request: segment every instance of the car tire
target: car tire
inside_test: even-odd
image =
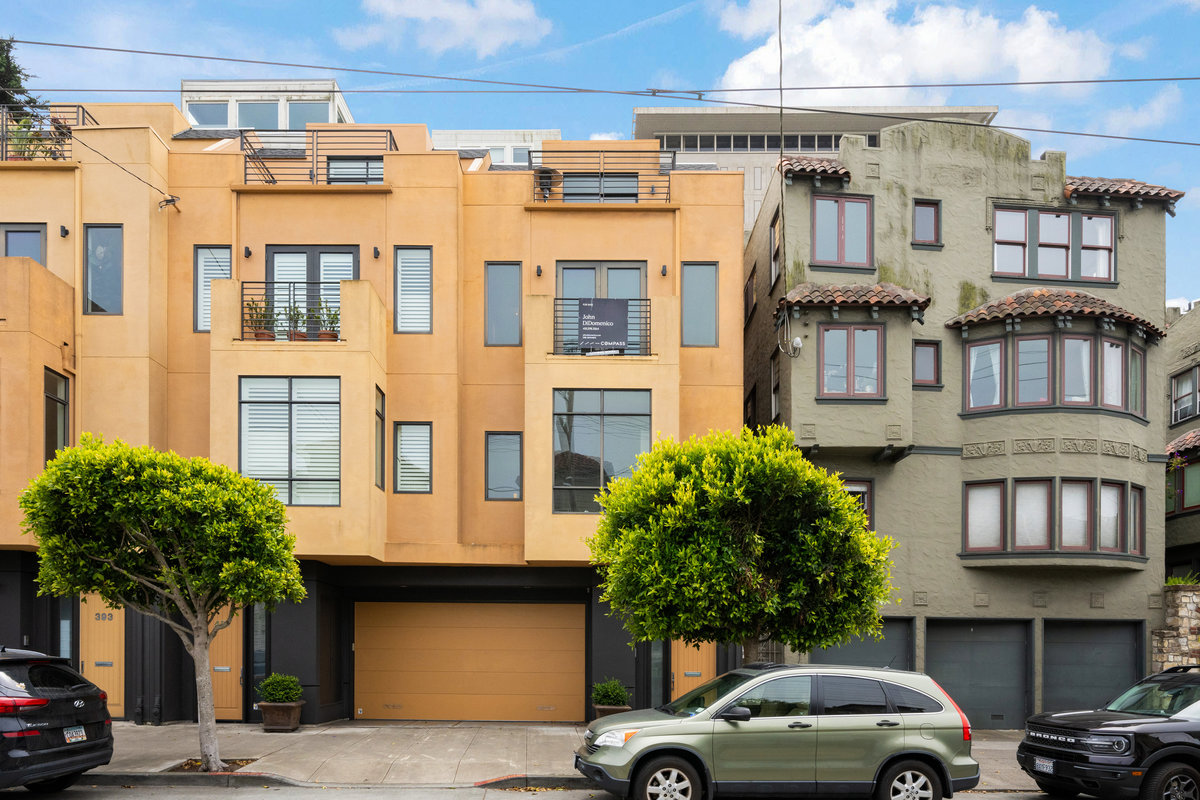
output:
[[[935,769],[922,761],[909,760],[894,764],[884,772],[875,792],[875,800],[941,800],[943,796],[940,780]]]
[[[75,784],[83,774],[82,771],[54,778],[30,783],[25,785],[24,788],[32,792],[42,794],[47,794],[60,792]]]
[[[1143,780],[1140,796],[1141,800],[1159,800],[1163,798],[1170,800],[1200,800],[1200,772],[1186,764],[1178,762],[1164,762],[1153,767]]]
[[[1048,796],[1062,800],[1071,800],[1079,795],[1079,791],[1074,789],[1064,787],[1039,780],[1035,780],[1036,784],[1041,791]]]
[[[671,756],[666,756],[651,760],[639,771],[633,800],[703,800],[704,793],[698,772],[692,764],[682,758]]]

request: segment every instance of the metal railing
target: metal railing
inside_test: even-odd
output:
[[[623,203],[670,202],[670,173],[675,167],[675,153],[671,151],[606,151],[532,150],[530,154],[530,166],[533,171],[533,197],[536,202]]]
[[[0,160],[16,161],[29,160],[69,160],[72,156],[73,128],[98,123],[83,106],[75,104],[46,104],[42,105],[0,105]]]
[[[631,299],[621,301],[628,305],[623,316],[625,325],[623,346],[604,343],[591,343],[585,309],[581,310],[580,299],[555,297],[554,302],[554,353],[570,355],[649,355],[651,344],[651,327],[650,302],[649,298]],[[620,339],[619,330],[616,338]]]
[[[398,150],[392,131],[384,129],[332,128],[308,130],[247,130],[240,133],[241,149],[245,156],[244,169],[244,183],[366,184],[382,182],[382,155]]]
[[[337,341],[340,337],[340,282],[242,282],[241,305],[242,310],[241,339],[267,341]]]

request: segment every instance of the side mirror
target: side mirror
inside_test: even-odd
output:
[[[742,706],[731,706],[719,714],[717,718],[723,720],[735,722],[748,721],[753,717],[749,708]]]

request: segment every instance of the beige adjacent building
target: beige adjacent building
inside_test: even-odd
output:
[[[1029,713],[1099,703],[1149,669],[1149,630],[1162,625],[1164,436],[1169,420],[1155,388],[1166,385],[1168,357],[1163,343],[1165,222],[1183,193],[1137,181],[1071,177],[1060,151],[1031,160],[1029,142],[1001,130],[928,120],[885,127],[875,143],[864,136],[842,136],[836,158],[804,156],[783,159],[745,249],[745,422],[780,422],[793,428],[798,446],[817,464],[841,473],[847,488],[860,496],[878,532],[894,537],[895,602],[885,608],[885,638],[804,656],[818,660],[924,669],[951,692],[978,728],[1019,728]]]

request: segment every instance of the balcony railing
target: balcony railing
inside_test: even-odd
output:
[[[12,105],[0,105],[0,160],[16,161],[31,160],[66,160],[72,157],[73,128],[88,125],[95,125],[96,121],[83,106],[74,104],[49,104],[32,106]]]
[[[570,355],[649,355],[651,342],[650,300],[646,298],[621,300],[613,299],[581,299],[556,297],[554,301],[554,353]]]
[[[535,150],[530,152],[530,165],[534,173],[533,196],[534,202],[589,203],[625,203],[670,202],[670,174],[675,166],[675,153],[671,151],[597,151]]]
[[[241,132],[241,148],[244,154],[244,181],[248,184],[306,183],[311,184],[369,184],[382,182],[382,155],[398,150],[392,131],[384,129],[333,128],[325,129],[286,131],[248,130]]]
[[[340,282],[243,282],[241,298],[242,308],[242,339],[266,341],[338,341],[340,334]]]

